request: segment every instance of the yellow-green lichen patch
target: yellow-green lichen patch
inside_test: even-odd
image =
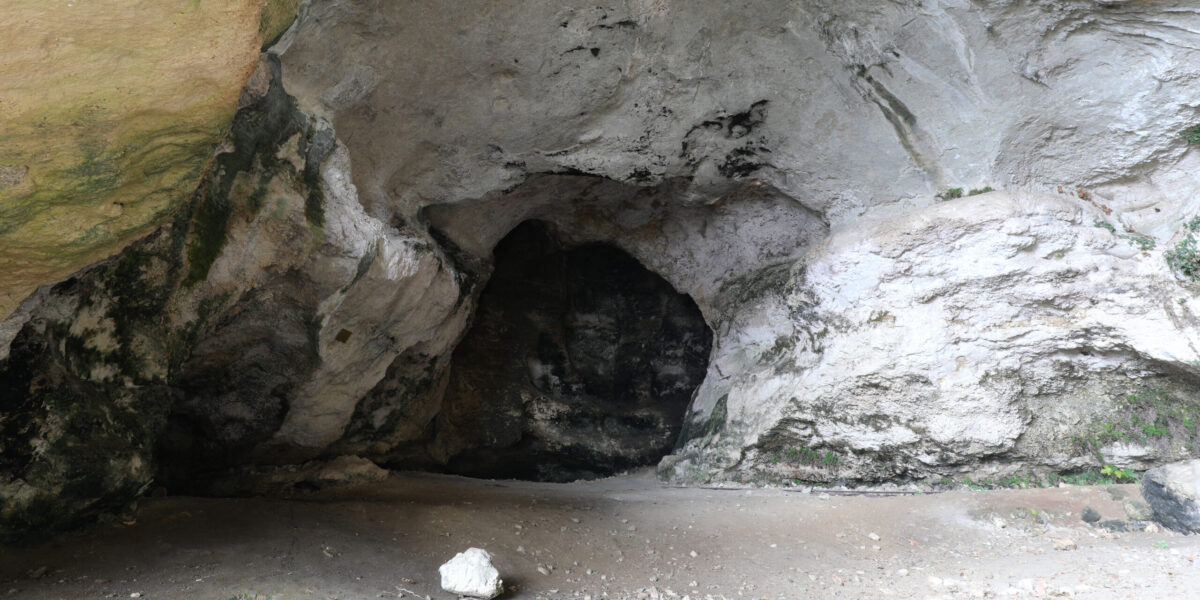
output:
[[[186,2],[96,0],[71,4],[38,0],[11,0],[0,14],[0,115],[0,245],[0,319],[37,285],[56,280],[110,254],[154,228],[195,188],[215,144],[232,119],[240,90],[255,66],[260,44],[260,18],[281,19],[291,1],[261,0],[206,0]]]
[[[260,27],[260,35],[264,43],[264,47],[274,43],[287,29],[295,19],[301,0],[268,0],[262,11],[262,15]]]

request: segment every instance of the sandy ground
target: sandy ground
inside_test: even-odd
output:
[[[1174,599],[1200,598],[1200,538],[1161,532],[1110,533],[1080,521],[1081,510],[1089,505],[1106,518],[1126,518],[1119,498],[1138,496],[1132,485],[995,491],[966,491],[894,497],[833,496],[782,490],[679,489],[662,486],[648,472],[593,482],[568,484],[492,482],[423,474],[401,474],[367,487],[327,491],[294,499],[205,499],[178,497],[142,499],[134,525],[102,526],[57,538],[33,549],[0,550],[0,598],[43,599],[117,598],[225,600],[240,595],[286,599],[453,598],[440,589],[437,566],[472,545],[492,551],[512,598],[639,598],[643,600],[704,599],[1061,597]],[[1077,549],[1055,550],[1054,541],[1074,540]]]

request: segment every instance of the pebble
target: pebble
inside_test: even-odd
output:
[[[896,570],[895,574],[902,577],[907,576],[909,573],[908,569],[903,568]]]
[[[1062,551],[1075,550],[1077,549],[1077,545],[1075,541],[1067,538],[1063,538],[1059,539],[1055,539],[1053,543],[1054,549]]]
[[[867,535],[867,537],[873,541],[880,541],[881,537],[876,533],[872,532]]]

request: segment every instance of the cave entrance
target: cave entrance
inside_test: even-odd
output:
[[[479,299],[473,324],[454,352],[442,409],[437,424],[439,446],[449,472],[476,477],[566,481],[606,476],[633,467],[655,464],[674,447],[693,392],[703,379],[713,336],[695,303],[623,251],[608,244],[567,245],[545,221],[525,221],[509,233],[494,249],[494,271]]]

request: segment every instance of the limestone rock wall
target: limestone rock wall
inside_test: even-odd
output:
[[[714,326],[719,336],[708,376],[693,405],[689,432],[661,468],[665,476],[687,481],[729,477],[828,481],[926,478],[958,473],[992,479],[1031,472],[1068,472],[1113,463],[1139,468],[1195,454],[1200,433],[1200,322],[1194,289],[1180,285],[1158,251],[1145,251],[1101,226],[1105,214],[1076,199],[1025,193],[995,192],[940,204],[902,217],[865,221],[834,233],[801,260],[731,286],[736,309]]]
[[[193,141],[162,145],[163,161],[142,158],[130,145],[116,179],[81,146],[47,169],[106,186],[88,199],[126,189],[154,215],[123,226],[56,202],[22,203],[51,179],[0,155],[5,234],[22,262],[10,305],[31,285],[55,280],[36,253],[144,232],[169,202],[153,200],[206,174],[190,203],[160,230],[113,258],[32,294],[1,324],[0,530],[27,531],[66,523],[133,495],[155,480],[175,490],[219,490],[221,474],[353,454],[392,464],[445,467],[429,436],[441,413],[452,352],[470,324],[498,242],[523,220],[545,220],[570,244],[601,242],[618,247],[695,301],[714,337],[706,375],[685,413],[679,443],[659,472],[676,481],[754,480],[869,481],[1079,469],[1106,463],[1139,467],[1194,453],[1200,412],[1196,310],[1200,153],[1181,133],[1200,123],[1200,9],[1187,0],[1132,2],[1069,0],[882,2],[871,0],[707,2],[405,2],[325,0],[299,3],[299,20],[258,64],[241,97],[213,88],[226,123],[241,106],[219,155],[209,164],[174,150],[218,136],[193,135],[197,78],[157,81],[162,93],[136,120],[144,133],[161,113]],[[278,6],[225,3],[240,27],[188,22],[192,40],[241,32],[220,56],[239,85],[254,68],[252,52],[233,60]],[[57,210],[99,226],[92,234],[39,215]],[[67,272],[99,255],[86,251],[59,265]],[[75,182],[50,195],[72,199]]]
[[[291,23],[299,0],[210,0],[186,3],[98,1],[58,2],[12,0],[0,15],[0,140],[0,280],[0,316],[7,317],[37,286],[64,278],[88,264],[115,253],[135,239],[151,232],[194,190],[237,106],[239,93],[252,72],[263,41],[275,38]]]

